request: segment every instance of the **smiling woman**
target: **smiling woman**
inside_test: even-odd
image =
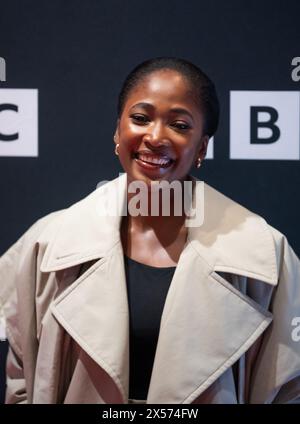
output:
[[[162,215],[154,217],[152,211],[151,181],[181,182],[190,181],[189,171],[193,165],[199,167],[206,154],[209,139],[217,129],[219,117],[219,104],[214,85],[208,77],[196,66],[180,59],[160,58],[145,62],[137,66],[126,78],[120,93],[118,105],[118,120],[114,138],[116,145],[116,152],[127,175],[127,183],[138,180],[149,184],[148,214],[134,217],[130,216],[122,221],[122,237],[125,253],[143,263],[158,266],[176,265],[186,242],[187,232],[184,214],[178,216],[174,215],[174,197],[171,197],[170,207],[173,212],[167,219]],[[172,226],[172,232],[166,230],[165,222]],[[129,202],[133,195],[129,192]]]
[[[67,209],[57,211],[37,221],[0,259],[0,317],[4,318],[9,345],[6,403],[167,403],[300,403],[300,344],[295,330],[300,314],[300,262],[284,236],[260,217],[190,174],[192,167],[199,168],[205,157],[209,140],[218,128],[219,104],[214,84],[201,69],[183,58],[159,57],[140,63],[125,79],[119,96],[118,115],[114,137],[115,151],[125,172]],[[190,226],[186,207],[178,213],[177,202],[188,198],[202,219]],[[165,215],[162,201],[154,214],[153,187],[157,190],[158,184],[162,186],[161,199],[167,193],[169,213]],[[135,195],[131,187],[136,183],[142,184],[146,207],[130,208]],[[116,205],[115,198],[122,200],[124,215]],[[112,208],[105,215],[99,212],[106,204]],[[191,196],[185,196],[191,186]]]

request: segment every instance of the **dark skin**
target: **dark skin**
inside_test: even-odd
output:
[[[142,263],[157,267],[163,267],[176,266],[186,241],[188,229],[184,226],[186,217],[184,210],[181,216],[174,216],[173,199],[171,195],[171,216],[163,216],[161,209],[158,216],[151,216],[150,211],[151,204],[150,189],[151,182],[156,180],[177,181],[183,182],[190,180],[189,171],[195,164],[198,157],[203,160],[206,154],[209,138],[203,131],[204,125],[204,116],[199,106],[193,98],[192,89],[188,81],[179,73],[173,70],[165,69],[150,74],[133,89],[129,94],[121,116],[118,121],[114,139],[115,143],[119,143],[119,158],[123,168],[127,175],[127,183],[137,180],[143,180],[149,189],[149,211],[148,216],[132,216],[128,213],[122,218],[121,227],[121,236],[124,253],[131,258]],[[160,168],[153,170],[147,170],[138,165],[133,157],[133,152],[140,151],[144,149],[156,153],[163,153],[174,159],[172,166],[166,169]],[[188,113],[170,111],[176,107],[185,109]],[[128,202],[136,194],[128,193]],[[138,106],[142,102],[149,105]]]

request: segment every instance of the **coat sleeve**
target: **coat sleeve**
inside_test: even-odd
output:
[[[300,263],[298,258],[285,237],[276,230],[272,229],[277,252],[278,264],[278,283],[274,290],[271,302],[271,311],[273,315],[273,321],[264,336],[262,345],[252,374],[250,398],[250,403],[300,403]]]
[[[55,212],[42,218],[33,224],[23,235],[0,259],[0,315],[4,324],[7,339],[9,343],[9,348],[6,365],[6,403],[32,403],[35,366],[38,347],[36,317],[36,287],[42,253],[42,249],[37,240],[47,224],[59,213]]]
[[[6,395],[10,400],[14,399],[14,403],[26,403],[26,389],[21,357],[20,335],[18,333],[18,326],[13,324],[10,332],[7,331],[8,317],[11,316],[12,320],[17,320],[17,314],[12,312],[12,309],[16,307],[16,293],[15,289],[17,269],[17,265],[19,261],[21,249],[23,242],[23,236],[0,258],[0,312],[2,331],[9,340],[9,349],[7,359],[7,367],[6,384],[7,386]]]

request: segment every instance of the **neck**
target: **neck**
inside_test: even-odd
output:
[[[172,231],[183,227],[186,219],[186,207],[190,204],[190,200],[185,200],[185,198],[189,199],[188,194],[191,187],[186,190],[186,186],[184,185],[184,181],[189,181],[194,189],[195,182],[189,175],[184,179],[177,182],[173,189],[171,184],[166,184],[166,186],[160,185],[159,191],[156,184],[146,185],[146,190],[140,189],[141,186],[138,185],[134,187],[134,193],[128,192],[129,185],[131,182],[127,180],[127,214],[126,221],[129,226],[144,231],[151,229],[163,229],[172,228]]]

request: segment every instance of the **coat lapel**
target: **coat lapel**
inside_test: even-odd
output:
[[[170,288],[167,297],[162,317],[159,337],[148,397],[148,403],[191,403],[237,360],[255,341],[271,322],[271,314],[265,311],[247,297],[243,295],[215,272],[190,246],[181,257]]]
[[[129,372],[129,317],[126,284],[121,244],[118,244],[109,255],[99,260],[81,276],[64,292],[55,300],[51,306],[52,313],[59,322],[84,351],[110,376],[120,392],[120,396],[114,397],[109,403],[127,402],[128,396]]]
[[[255,341],[272,321],[272,315],[239,291],[219,275],[218,271],[232,272],[236,274],[256,278],[273,285],[277,282],[275,250],[263,220],[205,184],[205,215],[203,225],[197,228],[190,228],[187,243],[181,255],[167,295],[161,319],[159,336],[149,389],[147,403],[191,403],[237,360]],[[119,230],[121,219],[120,213],[113,217],[100,216],[96,207],[104,201],[118,198],[118,210],[124,210],[126,174],[123,174],[65,212],[57,237],[49,243],[41,267],[42,272],[58,271],[91,260],[97,261],[53,302],[51,309],[57,320],[98,365],[104,369],[118,388],[121,402],[127,403],[129,390],[129,316],[123,253]],[[70,232],[74,228],[78,228],[78,233]]]

